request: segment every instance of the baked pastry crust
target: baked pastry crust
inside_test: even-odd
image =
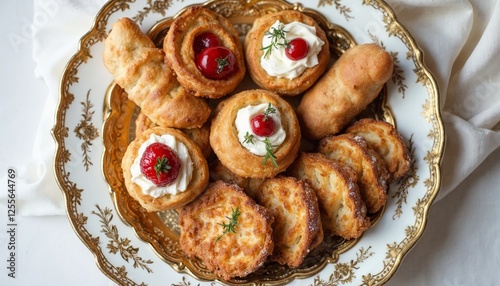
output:
[[[252,178],[248,178],[242,177],[232,172],[226,167],[216,158],[209,163],[209,168],[210,178],[214,181],[218,181],[220,180],[229,183],[234,183],[241,187],[247,195],[253,199],[255,199],[255,194],[262,183],[266,179]]]
[[[393,68],[393,60],[391,55],[378,45],[374,44],[361,44],[347,50],[319,80],[312,88],[305,92],[297,109],[297,114],[301,122],[301,126],[305,136],[311,139],[319,139],[339,132],[357,115],[365,109],[379,94],[387,80],[392,76]]]
[[[355,123],[346,129],[346,132],[363,137],[367,142],[380,156],[384,161],[387,169],[391,175],[390,180],[398,180],[410,171],[410,154],[401,134],[394,126],[389,123],[369,118],[365,118],[355,122]]]
[[[209,139],[210,129],[210,121],[206,121],[200,128],[178,129],[185,134],[195,143],[199,146],[205,158],[209,158],[212,153],[212,149],[210,145]],[[146,130],[156,126],[158,126],[153,122],[142,112],[140,112],[137,117],[135,121],[135,133],[136,137]]]
[[[235,89],[244,77],[246,71],[245,62],[242,45],[239,39],[238,33],[230,21],[221,15],[210,10],[199,6],[194,6],[187,9],[174,20],[164,40],[163,48],[166,55],[165,59],[168,65],[174,70],[178,80],[187,90],[195,95],[210,98],[219,98],[228,94]],[[237,66],[237,70],[228,79],[218,80],[207,79],[199,70],[196,65],[193,43],[196,36],[205,32],[210,32],[218,37],[220,45],[230,49],[235,55]]]
[[[210,141],[213,150],[219,159],[229,170],[238,175],[243,177],[262,178],[272,177],[286,169],[294,160],[299,150],[301,137],[300,128],[298,121],[292,106],[278,95],[272,92],[265,90],[256,89],[243,91],[230,97],[219,103],[215,111],[211,126]],[[270,103],[279,110],[283,127],[286,133],[286,137],[283,143],[273,153],[276,157],[276,162],[278,166],[274,166],[271,160],[267,160],[266,164],[263,164],[263,157],[253,154],[240,144],[238,139],[237,130],[234,123],[239,110],[249,105],[257,105],[263,103]]]
[[[370,227],[370,221],[366,214],[367,210],[364,201],[362,200],[357,181],[357,175],[351,168],[339,162],[328,158],[324,155],[320,153],[301,153],[295,162],[291,165],[287,171],[288,174],[302,180],[308,182],[315,192],[317,197],[323,228],[327,233],[347,239],[360,237],[363,232]]]
[[[303,261],[312,248],[313,244],[317,245],[323,240],[322,236],[318,238],[318,234],[322,234],[321,228],[322,228],[318,203],[314,190],[304,181],[291,177],[278,177],[266,179],[261,185],[256,194],[256,202],[270,210],[274,217],[273,230],[274,250],[269,259],[292,268],[298,267]]]
[[[114,77],[115,82],[127,92],[128,98],[138,105],[145,114],[154,122],[160,126],[180,128],[189,128],[200,127],[210,116],[211,110],[206,101],[189,94],[177,81],[172,71],[164,62],[164,54],[162,50],[155,47],[154,43],[140,29],[130,18],[122,18],[115,23],[104,43],[103,60],[105,66]]]
[[[298,95],[312,86],[328,67],[330,60],[329,42],[325,33],[314,19],[298,11],[286,10],[262,16],[256,19],[252,27],[247,34],[245,38],[244,46],[247,63],[247,69],[254,82],[261,87],[275,92],[281,95],[290,96]],[[264,53],[262,49],[262,40],[265,34],[277,20],[285,24],[297,21],[315,27],[317,36],[324,42],[321,50],[318,54],[318,63],[315,67],[308,68],[298,77],[291,79],[284,77],[277,77],[269,75],[262,67],[260,63],[261,58]]]
[[[343,134],[339,135],[326,137],[319,142],[318,151],[331,159],[336,160],[352,168],[356,173],[358,178],[357,183],[360,189],[360,193],[369,213],[374,213],[381,209],[386,204],[387,198],[387,181],[389,177],[385,164],[382,158],[371,148],[363,137],[350,134]]]
[[[157,211],[161,211],[178,208],[192,201],[204,190],[208,183],[209,176],[208,165],[199,147],[180,131],[172,128],[160,127],[155,127],[145,131],[138,136],[135,140],[130,143],[125,152],[121,164],[123,172],[125,185],[127,190],[131,197],[138,201],[148,212]],[[142,156],[142,154],[138,154],[139,149],[142,144],[149,139],[151,134],[162,135],[167,134],[174,136],[177,140],[185,145],[193,162],[193,171],[191,180],[188,185],[186,190],[175,195],[167,194],[157,198],[147,195],[143,193],[141,187],[131,181],[132,175],[130,170],[137,156]]]
[[[244,277],[261,267],[273,251],[274,245],[272,238],[272,227],[273,217],[267,209],[257,204],[249,197],[235,184],[226,183],[221,181],[217,181],[208,185],[205,192],[194,201],[181,209],[179,215],[179,224],[181,231],[179,242],[181,249],[190,257],[197,257],[205,264],[207,268],[226,280],[236,277]],[[223,229],[220,224],[228,222],[228,217],[232,218],[232,212],[237,209],[241,212],[234,233],[230,232],[223,235]]]

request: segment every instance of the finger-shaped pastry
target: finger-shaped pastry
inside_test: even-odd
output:
[[[104,43],[103,60],[105,66],[114,77],[116,83],[126,91],[129,99],[136,103],[147,116],[158,125],[167,127],[186,128],[200,127],[208,118],[211,111],[208,105],[203,99],[195,97],[187,92],[177,81],[172,71],[164,62],[164,54],[162,50],[155,47],[153,43],[140,29],[133,21],[127,18],[122,18],[115,23]]]
[[[209,158],[212,153],[212,149],[210,145],[209,139],[210,127],[210,121],[207,120],[200,128],[180,129],[179,130],[186,134],[191,140],[199,146],[205,158]],[[150,120],[143,112],[140,112],[137,117],[135,121],[135,133],[136,137],[146,130],[158,126]]]
[[[178,208],[194,200],[204,189],[207,185],[209,176],[207,162],[198,146],[193,142],[182,132],[172,128],[160,127],[154,127],[143,132],[129,144],[122,160],[122,166],[125,185],[131,197],[138,201],[147,211],[161,211]]]
[[[383,86],[391,76],[393,71],[393,61],[391,55],[378,45],[374,44],[362,44],[347,50],[319,80],[314,86],[305,93],[297,109],[297,113],[301,121],[302,129],[306,137],[313,139],[320,139],[328,135],[336,134],[343,128],[371,102],[377,97]]]
[[[368,144],[364,138],[359,136],[355,136],[351,134],[343,134],[339,135],[326,137],[319,142],[318,151],[331,159],[336,160],[352,168],[356,173],[358,178],[357,183],[360,189],[360,193],[369,213],[373,213],[378,211],[386,204],[387,198],[387,180],[389,176],[383,160]]]
[[[187,9],[175,19],[165,37],[163,46],[166,56],[166,62],[175,72],[180,83],[188,90],[197,96],[212,98],[219,98],[229,93],[235,89],[244,77],[246,70],[244,56],[238,33],[229,20],[218,14],[200,6],[196,6]]]
[[[252,27],[246,36],[244,45],[248,71],[254,81],[261,87],[275,92],[282,95],[297,95],[311,87],[326,69],[330,60],[329,44],[325,33],[312,18],[298,11],[287,10],[265,15],[256,19]]]
[[[318,203],[314,190],[304,181],[291,177],[277,177],[264,180],[256,194],[256,202],[270,210],[274,217],[273,230],[274,250],[269,259],[292,268],[298,267],[307,255],[312,249],[312,243],[318,244],[317,240],[317,236],[322,227]],[[324,237],[320,237],[320,243]]]
[[[369,118],[365,118],[355,122],[355,123],[346,129],[346,132],[363,137],[374,150],[384,159],[387,169],[391,176],[391,180],[396,180],[404,176],[410,170],[410,158],[409,151],[400,132],[389,123]]]
[[[366,216],[366,207],[361,197],[357,182],[357,175],[352,169],[337,161],[328,158],[324,155],[320,153],[302,153],[290,167],[287,171],[288,174],[309,183],[317,195],[323,228],[327,233],[347,239],[358,238],[370,225],[370,221]]]
[[[294,160],[299,149],[301,136],[299,123],[292,106],[278,95],[270,91],[257,89],[240,92],[219,103],[212,121],[210,136],[210,143],[215,153],[224,166],[236,174],[243,177],[261,178],[272,177],[286,169]]]
[[[244,277],[261,267],[273,251],[272,230],[273,217],[267,209],[257,204],[243,192],[241,188],[234,184],[219,181],[209,184],[208,188],[196,200],[182,208],[179,214],[180,237],[179,242],[181,249],[190,257],[198,257],[208,268],[219,276],[226,280],[236,277]]]

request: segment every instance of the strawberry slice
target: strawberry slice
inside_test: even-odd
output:
[[[140,164],[142,174],[149,180],[158,186],[167,186],[174,182],[178,175],[180,167],[180,162],[174,151],[168,146],[161,143],[157,142],[148,146],[141,157]]]

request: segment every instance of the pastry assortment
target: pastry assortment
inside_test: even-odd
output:
[[[148,212],[176,209],[179,213],[180,238],[179,245],[187,257],[200,259],[207,268],[226,280],[246,276],[271,261],[292,268],[300,267],[307,255],[327,237],[336,236],[346,239],[358,238],[371,226],[370,215],[381,211],[387,202],[387,184],[403,177],[409,170],[409,154],[400,133],[388,123],[372,119],[355,119],[377,97],[393,70],[392,57],[378,45],[362,44],[349,49],[331,66],[329,46],[325,33],[314,20],[301,12],[288,10],[265,15],[257,19],[242,44],[235,29],[228,19],[203,7],[192,6],[188,8],[174,20],[164,39],[163,50],[156,48],[145,34],[129,19],[119,19],[104,44],[104,64],[113,75],[116,82],[142,110],[135,122],[136,136],[125,152],[122,163],[125,185],[128,192]],[[246,72],[260,88],[237,90]],[[286,99],[296,95],[299,101],[297,109]],[[272,58],[272,63],[266,63],[265,58]]]

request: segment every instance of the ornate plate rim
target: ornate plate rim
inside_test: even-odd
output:
[[[60,95],[56,115],[56,122],[51,132],[56,144],[56,150],[54,160],[54,169],[57,182],[65,198],[67,215],[76,234],[95,256],[97,265],[109,278],[118,283],[135,284],[125,273],[121,273],[122,269],[118,269],[108,260],[99,246],[99,237],[93,237],[85,226],[87,219],[83,213],[78,214],[76,208],[81,202],[84,189],[80,189],[77,184],[69,179],[70,174],[65,167],[72,155],[66,147],[65,141],[69,134],[69,129],[65,125],[66,113],[75,99],[75,95],[69,92],[71,85],[78,80],[77,73],[78,67],[92,59],[90,48],[105,37],[105,27],[101,25],[107,22],[112,15],[119,10],[126,11],[129,2],[134,4],[135,0],[112,0],[105,4],[96,16],[92,28],[80,39],[78,50],[68,62],[60,81]],[[423,234],[427,223],[428,211],[438,193],[441,183],[441,173],[440,166],[444,151],[445,135],[444,127],[439,108],[439,100],[440,96],[437,84],[432,74],[424,64],[423,53],[410,33],[399,23],[393,10],[383,0],[360,0],[361,5],[369,5],[383,13],[387,31],[390,35],[398,37],[413,53],[411,57],[418,68],[418,78],[427,90],[430,102],[426,101],[423,115],[432,126],[434,133],[427,136],[432,139],[432,146],[424,159],[429,165],[431,179],[428,183],[425,203],[420,206],[421,223],[415,231],[416,235],[393,253],[389,250],[387,255],[393,255],[394,264],[384,276],[378,282],[385,283],[393,276],[407,252],[413,247]],[[87,101],[82,101],[83,109],[93,107],[89,100],[90,89],[87,95]],[[332,0],[318,0],[318,6],[332,4]],[[92,144],[93,136],[87,134],[83,141]],[[86,127],[92,124],[92,116],[79,122],[87,123]],[[327,271],[325,267],[321,272]],[[151,0],[146,0],[151,4]],[[183,2],[182,7],[186,6]]]

